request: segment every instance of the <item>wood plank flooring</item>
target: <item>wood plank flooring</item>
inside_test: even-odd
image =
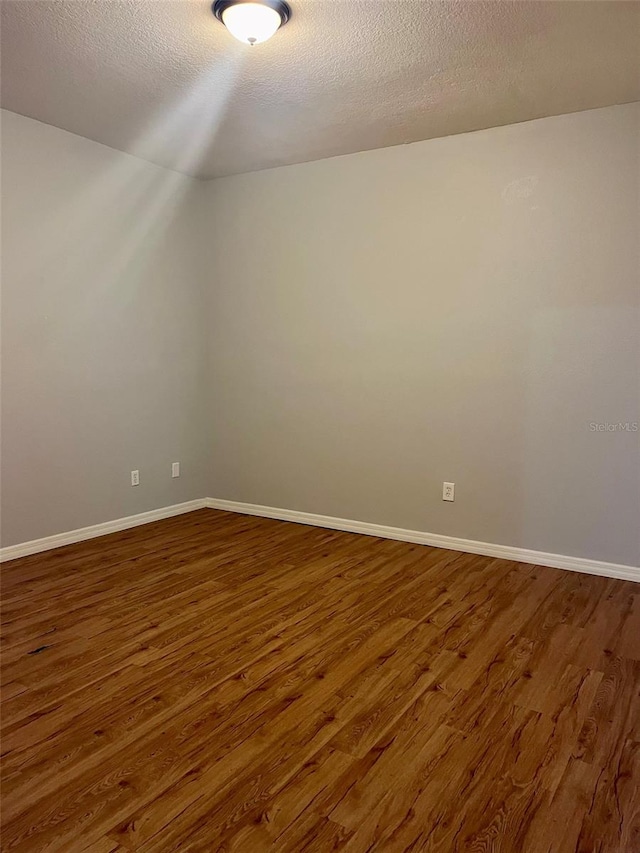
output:
[[[174,852],[425,851],[479,853],[639,853],[640,842],[640,586],[626,582],[210,510],[201,511],[5,564],[2,568],[2,851]]]

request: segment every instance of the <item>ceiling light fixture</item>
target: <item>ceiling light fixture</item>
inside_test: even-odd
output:
[[[290,6],[283,0],[215,0],[212,7],[215,17],[223,23],[234,37],[245,44],[254,45],[265,41],[272,37],[278,29],[288,21],[291,15]]]

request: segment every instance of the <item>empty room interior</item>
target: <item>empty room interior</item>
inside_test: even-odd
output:
[[[640,853],[640,1],[621,0],[1,0],[0,159],[2,314],[0,511],[1,609],[0,847],[8,853],[330,853]]]

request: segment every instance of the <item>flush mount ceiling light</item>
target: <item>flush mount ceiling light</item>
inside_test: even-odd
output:
[[[254,45],[265,41],[272,37],[278,29],[288,21],[291,15],[291,11],[287,3],[282,0],[215,0],[212,7],[215,17],[223,23],[234,37],[245,44]]]

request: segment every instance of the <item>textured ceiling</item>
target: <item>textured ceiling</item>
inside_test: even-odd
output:
[[[291,0],[293,19],[268,42],[251,49],[235,41],[212,16],[208,0],[2,0],[2,106],[171,168],[205,178],[321,158],[640,99],[640,2],[603,2],[437,0]]]

